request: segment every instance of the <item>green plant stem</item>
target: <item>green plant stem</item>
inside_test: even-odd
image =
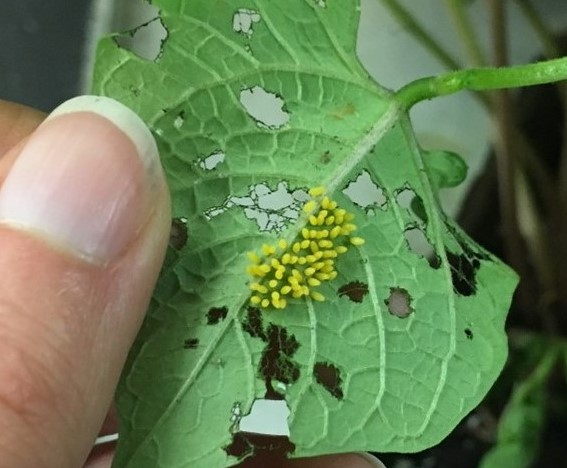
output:
[[[446,67],[453,70],[461,68],[461,66],[457,60],[449,54],[447,50],[429,34],[410,12],[410,11],[401,6],[397,0],[379,0],[390,12],[395,19],[401,25],[413,36],[420,45],[424,47]]]
[[[567,58],[561,58],[531,64],[507,67],[465,69],[434,76],[418,79],[406,85],[396,92],[395,97],[404,109],[408,109],[421,101],[452,94],[463,90],[478,91],[484,91],[536,85],[555,82],[567,79]]]
[[[472,66],[479,67],[485,66],[487,64],[467,13],[465,3],[463,0],[445,0],[446,8],[454,24],[456,31],[460,37],[466,53]]]

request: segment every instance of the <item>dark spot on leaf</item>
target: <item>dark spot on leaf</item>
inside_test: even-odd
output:
[[[225,306],[221,307],[214,307],[209,310],[207,314],[207,325],[213,325],[217,324],[225,319],[228,313],[228,308]]]
[[[390,313],[400,318],[406,318],[413,312],[413,308],[411,306],[411,298],[407,290],[400,288],[390,288],[390,295],[386,301],[385,299],[385,304],[386,304]]]
[[[476,274],[480,266],[480,261],[476,258],[471,258],[464,254],[459,255],[447,252],[448,261],[451,268],[451,275],[453,287],[455,293],[464,296],[470,296],[476,293]]]
[[[286,384],[295,383],[299,378],[300,373],[298,365],[291,359],[299,347],[299,344],[293,335],[288,335],[287,329],[271,324],[267,331],[268,344],[264,350],[262,356],[260,363],[260,373],[264,377],[266,384],[266,391],[265,398],[275,400],[284,399],[284,396],[273,388],[272,380]]]
[[[320,162],[323,164],[327,164],[330,162],[332,158],[331,154],[329,150],[327,150],[321,155],[320,160]]]
[[[261,313],[259,309],[252,307],[248,307],[245,317],[242,324],[244,331],[248,333],[251,337],[260,338],[264,341],[267,341],[266,337],[263,330],[263,325]]]
[[[295,445],[285,436],[275,436],[242,432],[238,432],[233,435],[231,444],[223,448],[228,455],[236,457],[241,460],[246,457],[246,460],[236,466],[243,467],[262,466],[271,467],[284,466],[287,461],[288,455],[295,451]]]
[[[357,303],[361,303],[368,292],[368,285],[362,282],[358,281],[353,281],[339,288],[338,293],[339,297],[347,296],[350,300]]]
[[[197,338],[191,338],[184,341],[184,349],[196,349],[199,343],[199,339]]]
[[[186,245],[188,237],[187,224],[187,220],[184,218],[173,218],[172,222],[170,234],[169,245],[176,250],[180,250]]]
[[[468,244],[472,241],[467,241],[462,234],[454,227],[448,225],[448,229],[461,248],[463,253],[459,254],[451,252],[447,252],[448,261],[451,268],[451,273],[453,286],[455,293],[464,296],[470,296],[476,294],[476,275],[481,265],[481,261],[489,260],[489,256],[481,251],[475,250]]]
[[[246,316],[242,324],[243,330],[253,337],[259,338],[266,343],[259,365],[258,372],[265,381],[266,389],[265,399],[278,400],[284,399],[283,395],[274,389],[273,384],[274,381],[286,384],[291,384],[298,380],[300,374],[299,366],[291,359],[299,347],[298,342],[293,335],[289,335],[285,328],[271,324],[264,330],[262,318],[260,310],[250,306],[247,310]]]
[[[474,336],[472,330],[468,328],[467,327],[464,331],[467,339],[472,340]]]
[[[339,369],[335,365],[321,362],[317,362],[314,367],[313,371],[316,381],[321,385],[335,398],[341,400],[344,396],[342,388],[342,380]]]

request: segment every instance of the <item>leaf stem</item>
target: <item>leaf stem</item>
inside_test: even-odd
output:
[[[453,70],[461,68],[459,62],[437,41],[432,37],[416,19],[412,13],[401,5],[397,0],[379,0],[390,12],[397,22],[405,28],[408,33],[412,35],[417,42],[426,49],[446,67]]]
[[[465,3],[461,0],[445,0],[445,5],[463,45],[470,62],[472,66],[481,67],[486,65],[486,61],[474,32],[471,22],[465,10]]]
[[[530,64],[507,67],[492,68],[488,67],[467,69],[419,79],[409,83],[395,93],[395,97],[404,109],[408,109],[421,101],[452,94],[463,90],[482,91],[521,87],[555,82],[567,79],[567,57]]]

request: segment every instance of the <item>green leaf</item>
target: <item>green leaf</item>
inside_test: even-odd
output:
[[[438,188],[451,188],[460,185],[466,178],[468,169],[464,161],[455,153],[448,151],[436,150],[438,151],[422,151],[424,162],[431,180]]]
[[[289,455],[295,457],[356,450],[417,451],[439,442],[484,396],[503,366],[507,353],[504,320],[517,278],[506,266],[472,242],[439,211],[436,194],[406,113],[389,91],[374,83],[360,64],[355,53],[359,13],[359,1],[263,0],[154,0],[169,34],[157,62],[146,61],[119,47],[111,37],[100,43],[93,92],[114,97],[137,111],[151,127],[157,139],[172,193],[174,218],[172,244],[147,317],[129,357],[117,394],[121,431],[115,467],[215,467],[235,464],[254,450],[253,443],[237,432],[242,416],[249,413],[254,402],[264,398],[284,400],[289,410]],[[293,240],[308,221],[299,213],[309,187],[324,185],[329,196],[356,217],[357,234],[367,242],[336,259],[337,278],[318,287],[327,300],[291,299],[284,310],[251,308],[247,253],[283,238]],[[419,198],[426,216],[417,217],[410,207]],[[408,233],[418,236],[426,248],[417,248]]]
[[[481,463],[481,468],[496,468],[511,466],[522,468],[530,467],[538,453],[545,422],[546,408],[546,386],[547,380],[559,356],[557,345],[548,344],[548,350],[546,354],[538,363],[534,371],[516,387],[501,417],[498,429],[497,443],[485,456]]]

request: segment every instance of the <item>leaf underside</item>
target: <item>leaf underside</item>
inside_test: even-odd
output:
[[[484,396],[502,368],[507,352],[503,323],[517,278],[505,265],[473,243],[438,210],[436,180],[448,180],[442,157],[428,167],[404,112],[389,91],[376,84],[359,63],[355,52],[360,2],[351,0],[254,0],[154,0],[168,33],[159,59],[149,62],[118,46],[115,36],[100,42],[95,70],[94,93],[114,97],[136,111],[149,125],[157,140],[172,194],[174,217],[171,246],[147,317],[130,355],[117,394],[121,431],[115,467],[228,467],[254,452],[253,444],[237,448],[239,418],[249,412],[255,399],[284,399],[289,409],[289,457],[362,450],[412,452],[438,443]],[[246,252],[283,237],[293,238],[306,221],[298,213],[310,187],[324,185],[329,196],[356,216],[357,234],[367,242],[348,251],[337,263],[338,277],[320,287],[326,301],[292,300],[284,311],[251,308]],[[270,104],[273,116],[247,105],[252,98]],[[352,189],[364,181],[361,191],[381,196],[353,195]],[[418,236],[422,247],[416,247],[410,233]]]

